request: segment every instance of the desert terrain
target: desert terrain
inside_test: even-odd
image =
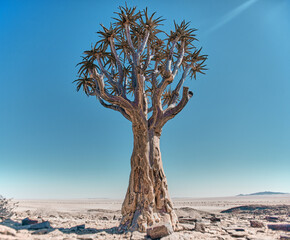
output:
[[[186,239],[246,239],[251,240],[290,239],[290,194],[282,194],[284,195],[266,196],[244,196],[212,198],[173,198],[174,206],[179,219],[182,230],[181,230],[161,239],[163,240]],[[150,239],[145,233],[133,232],[124,232],[122,233],[118,231],[118,224],[121,217],[121,207],[123,199],[79,199],[35,200],[14,200],[18,202],[18,206],[15,210],[16,214],[11,219],[0,222],[0,239],[81,239],[85,240],[96,239]],[[42,227],[37,227],[31,228],[33,225],[22,225],[22,219],[28,218],[38,223],[43,223]],[[283,228],[279,230],[274,230],[276,225]]]

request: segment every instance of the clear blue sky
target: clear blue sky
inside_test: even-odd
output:
[[[161,142],[162,157],[172,197],[184,197],[226,196],[268,190],[290,192],[290,13],[290,2],[286,0],[185,0],[179,1],[163,0],[156,1],[127,1],[128,5],[136,5],[141,9],[147,6],[151,12],[155,11],[166,19],[164,30],[172,29],[174,18],[178,23],[184,19],[191,22],[193,27],[198,28],[199,46],[203,46],[204,52],[209,55],[207,76],[199,76],[197,80],[186,81],[195,94],[185,109],[164,127]],[[123,5],[125,1],[78,1],[58,0],[30,1],[0,0],[0,194],[16,198],[72,198],[95,197],[124,198],[129,178],[132,135],[130,123],[118,113],[102,108],[95,99],[76,92],[72,82],[77,76],[76,64],[81,60],[80,55],[96,41],[100,23],[107,25],[119,5]]]

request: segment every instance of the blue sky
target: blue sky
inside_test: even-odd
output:
[[[173,26],[173,20],[180,22],[184,19],[198,29],[198,44],[209,57],[207,74],[186,82],[194,94],[188,106],[164,127],[161,142],[162,157],[171,195],[177,197],[227,196],[264,190],[290,192],[290,73],[289,69],[290,63],[290,2],[286,0],[205,0],[184,0],[180,1],[164,0],[158,1],[127,1],[128,5],[137,5],[140,10],[147,6],[150,12],[155,11],[166,19],[163,29],[168,32]],[[76,92],[72,82],[77,76],[76,64],[81,60],[80,55],[98,40],[96,32],[100,29],[99,24],[108,25],[114,12],[125,1],[55,1],[30,1],[0,0],[0,9],[0,194],[16,198],[76,198],[95,197],[124,198],[128,184],[132,146],[132,133],[130,123],[117,113],[101,107],[95,99]]]

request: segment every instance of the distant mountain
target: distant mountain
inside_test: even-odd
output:
[[[240,194],[236,196],[253,196],[268,195],[272,195],[283,194],[287,194],[289,193],[278,192],[264,191],[265,192],[260,192],[248,194]]]

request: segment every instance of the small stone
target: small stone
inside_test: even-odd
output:
[[[212,216],[210,219],[211,222],[220,222],[221,220],[222,219],[215,217],[217,216]]]
[[[290,236],[281,235],[280,238],[280,240],[290,240]]]
[[[76,239],[81,240],[94,240],[95,238],[91,236],[80,236]]]
[[[234,231],[230,233],[231,236],[236,238],[240,238],[241,236],[241,238],[246,236],[248,235],[244,232],[240,232]]]
[[[63,232],[58,229],[55,229],[57,230],[51,231],[50,230],[49,235],[55,237],[63,235]]]
[[[251,220],[250,223],[251,227],[256,228],[262,228],[266,226],[262,223],[262,222],[254,220]]]
[[[36,235],[41,235],[46,234],[50,231],[47,229],[40,229],[35,231],[31,234]]]
[[[278,222],[279,220],[279,218],[277,217],[270,216],[266,216],[266,220],[270,222]]]
[[[143,233],[137,232],[139,231],[136,231],[132,232],[132,234],[130,240],[135,240],[144,239],[145,234]]]
[[[36,224],[38,223],[38,220],[33,220],[27,217],[28,218],[23,219],[22,222],[22,226]]]
[[[174,232],[174,233],[168,236],[161,238],[161,240],[180,240],[181,239],[179,234]],[[182,239],[184,239],[183,237]]]
[[[196,222],[195,227],[195,231],[197,231],[203,233],[205,232],[205,225],[203,224],[204,223]]]
[[[268,227],[269,229],[274,230],[289,231],[290,231],[290,224],[269,224]]]
[[[185,230],[186,231],[194,231],[195,229],[195,223],[194,225],[192,224],[180,224],[181,226],[181,231]]]
[[[46,228],[51,228],[50,223],[51,222],[46,221],[41,223],[31,225],[30,224],[29,229],[34,230],[36,230]]]
[[[180,223],[193,224],[197,221],[197,219],[191,218],[179,218],[179,221]]]
[[[16,230],[15,230],[11,228],[6,226],[0,225],[0,234],[14,236],[16,236]]]
[[[85,229],[85,224],[81,224],[83,225],[78,225],[70,228],[70,230],[77,231]]]
[[[167,223],[163,223],[165,224],[158,224],[151,227],[147,229],[147,235],[152,239],[156,239],[160,238],[165,237],[173,233],[173,230],[171,224]]]

